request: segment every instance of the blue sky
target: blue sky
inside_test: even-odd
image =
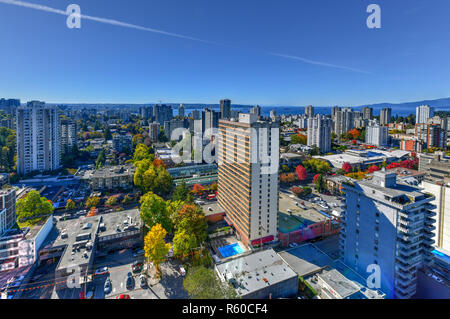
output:
[[[212,0],[94,0],[24,0],[24,2],[38,4],[65,11],[70,3],[79,4],[83,15],[105,18],[203,40],[198,41],[83,19],[81,29],[69,29],[66,25],[66,16],[5,3],[14,0],[0,0],[0,97],[19,98],[24,101],[38,99],[53,103],[149,103],[154,102],[217,103],[220,98],[229,98],[237,104],[284,105],[360,105],[368,103],[389,102],[393,103],[446,97],[450,97],[450,0],[398,0],[394,1],[380,0],[287,0],[283,1],[231,0],[226,1]],[[381,6],[382,28],[375,30],[366,28],[366,8],[372,2]],[[302,58],[319,64],[275,55],[271,53]]]

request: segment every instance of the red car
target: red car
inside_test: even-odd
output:
[[[126,295],[122,294],[118,296],[114,299],[131,299],[129,295]]]
[[[80,293],[80,299],[85,299],[85,295],[83,291],[81,292]]]

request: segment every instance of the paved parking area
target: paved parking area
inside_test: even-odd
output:
[[[173,299],[188,298],[187,293],[182,286],[183,278],[179,272],[179,264],[175,261],[168,261],[161,264],[162,278],[157,284],[143,288],[140,287],[140,283],[139,276],[143,273],[133,273],[134,282],[134,286],[132,290],[126,289],[127,274],[132,271],[131,266],[136,258],[133,258],[130,250],[123,250],[111,255],[109,255],[96,261],[95,268],[105,267],[109,267],[109,277],[111,281],[112,288],[111,292],[105,295],[104,290],[104,285],[108,275],[102,275],[94,278],[93,283],[96,286],[94,299],[108,299],[115,298],[121,294],[128,294],[133,299]],[[150,285],[150,280],[147,281]]]

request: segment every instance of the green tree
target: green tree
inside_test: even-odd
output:
[[[137,164],[136,163],[145,159],[147,159],[151,161],[153,161],[154,157],[153,154],[150,153],[150,148],[144,144],[138,144],[135,149],[133,155],[133,163]]]
[[[94,207],[94,208],[98,206],[100,202],[100,197],[98,197],[92,196],[94,197],[90,197],[86,200],[85,205],[86,208],[90,208]]]
[[[105,150],[104,151],[103,147],[98,155],[96,162],[96,169],[103,167],[106,161]]]
[[[193,203],[194,199],[192,194],[190,190],[187,186],[185,181],[183,180],[175,189],[172,196],[172,200],[177,201],[182,201],[188,203]]]
[[[173,183],[172,178],[165,168],[161,165],[157,167],[154,165],[150,159],[144,159],[135,163],[136,169],[134,176],[134,185],[140,187],[144,194],[145,193],[150,191],[161,195],[170,193]]]
[[[104,131],[104,135],[105,141],[112,140],[112,134],[108,124],[106,124],[106,127]]]
[[[172,230],[172,222],[169,215],[167,208],[167,204],[162,198],[155,194],[150,192],[141,197],[140,201],[141,205],[140,210],[140,216],[142,221],[150,228],[158,224],[162,225],[162,226],[166,231],[171,232]]]
[[[186,277],[183,282],[183,286],[188,293],[191,299],[235,299],[237,295],[233,287],[226,282],[224,284],[216,275],[214,270],[200,266],[198,267],[193,267],[188,270]]]
[[[147,234],[144,239],[144,246],[145,256],[147,260],[153,263],[156,269],[158,274],[160,273],[159,266],[165,259],[171,247],[171,243],[165,243],[164,239],[167,233],[165,229],[159,224],[155,224]]]
[[[122,203],[123,205],[127,205],[131,203],[132,202],[132,198],[128,195],[125,195],[124,200],[123,198]]]
[[[75,209],[76,207],[76,205],[74,201],[70,199],[69,199],[66,204],[66,207],[65,207],[67,211],[71,211]]]
[[[193,250],[194,249],[198,247],[197,242],[195,236],[192,236],[186,233],[186,230],[182,229],[182,230],[176,232],[173,241],[173,250],[174,256],[179,256],[184,258],[188,256]]]
[[[117,198],[118,197],[112,196],[108,198],[106,202],[106,205],[111,206],[112,206],[116,205],[118,201]]]
[[[190,236],[194,236],[196,240],[197,245],[203,243],[207,236],[207,225],[203,211],[199,206],[191,204],[185,204],[182,208],[175,212],[172,216],[172,220],[174,228],[177,232],[183,230]]]
[[[28,193],[25,197],[18,200],[17,205],[16,211],[18,220],[24,220],[31,219],[35,217],[45,216],[49,215],[53,213],[53,206],[51,202],[44,197],[41,197],[38,191],[33,190]]]

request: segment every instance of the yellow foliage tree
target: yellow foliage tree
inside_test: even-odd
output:
[[[164,239],[167,233],[165,229],[159,224],[155,224],[147,234],[144,239],[144,245],[145,257],[154,264],[156,270],[159,275],[160,273],[159,265],[166,259],[166,256],[171,248],[171,243],[165,243]]]

